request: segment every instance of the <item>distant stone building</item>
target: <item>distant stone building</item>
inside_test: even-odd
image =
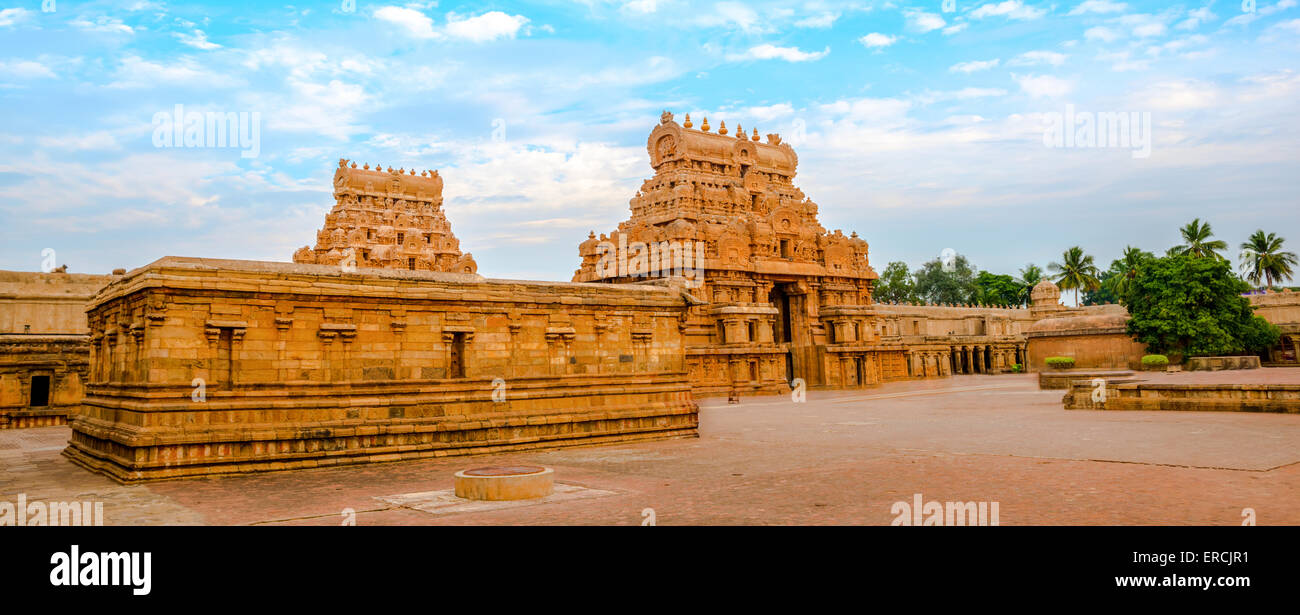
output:
[[[436,171],[424,171],[417,175],[414,170],[371,169],[369,163],[358,169],[356,163],[341,159],[333,179],[335,204],[318,233],[316,246],[299,248],[292,257],[295,263],[339,265],[348,269],[365,268],[380,268],[463,273],[475,273],[478,267],[470,254],[463,254],[442,209],[443,180]]]
[[[70,411],[74,413],[81,401],[89,367],[88,330],[84,308],[96,291],[112,280],[112,276],[77,274],[0,271],[0,429],[64,424]]]
[[[1268,351],[1264,359],[1264,365],[1283,366],[1293,366],[1300,365],[1300,292],[1288,290],[1283,292],[1270,292],[1250,296],[1249,299],[1256,314],[1280,328],[1281,334],[1278,344]]]
[[[868,243],[855,233],[829,232],[818,223],[818,207],[794,183],[798,158],[793,148],[773,133],[762,143],[756,129],[748,136],[739,124],[731,137],[724,123],[713,133],[706,117],[697,129],[688,114],[681,125],[666,111],[648,137],[647,147],[653,174],[630,201],[631,216],[614,231],[597,237],[594,232],[578,247],[582,261],[572,280],[579,282],[635,283],[649,277],[680,277],[691,286],[698,303],[691,308],[687,329],[687,360],[696,394],[779,392],[801,378],[808,386],[857,387],[906,378],[1007,371],[1024,356],[1022,331],[1030,319],[1028,311],[960,306],[882,306],[874,303],[871,290],[878,276],[868,262]]]

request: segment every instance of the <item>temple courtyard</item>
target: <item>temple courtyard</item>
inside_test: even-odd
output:
[[[1159,524],[1240,525],[1244,508],[1254,509],[1258,525],[1300,524],[1300,415],[1233,412],[1146,412],[1063,410],[1060,390],[1038,390],[1036,374],[1020,375],[962,375],[944,379],[895,382],[856,391],[810,391],[802,404],[787,396],[745,397],[738,405],[714,398],[701,401],[699,438],[301,470],[230,477],[211,477],[124,486],[77,466],[60,454],[71,432],[67,426],[0,431],[0,500],[103,501],[106,525],[199,524],[234,525],[508,525],[512,524],[687,525],[699,524],[888,525],[895,520],[894,503],[923,501],[997,502],[1000,525]],[[455,471],[477,466],[541,464],[555,469],[556,493],[539,502],[468,502],[450,496]],[[1152,380],[1188,383],[1241,382],[1300,385],[1300,368],[1266,368],[1248,371],[1158,374]]]

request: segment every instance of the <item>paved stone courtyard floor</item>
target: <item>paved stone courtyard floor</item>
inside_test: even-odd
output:
[[[809,392],[806,403],[794,403],[786,396],[747,398],[735,406],[715,398],[702,401],[700,438],[288,472],[123,486],[77,467],[59,454],[70,433],[65,426],[0,432],[0,499],[13,502],[21,492],[31,501],[99,500],[108,524],[341,524],[344,509],[354,510],[356,525],[483,524],[574,524],[641,525],[645,508],[653,509],[656,524],[891,524],[891,505],[920,493],[925,501],[998,501],[1001,525],[1152,524],[1240,525],[1244,508],[1254,508],[1259,525],[1300,523],[1300,415],[1239,413],[1063,411],[1060,391],[1039,391],[1035,375],[1000,375],[903,382],[860,391]],[[447,497],[455,471],[472,466],[507,464],[542,464],[555,468],[557,494],[539,503],[462,505]],[[1300,383],[1299,368],[1267,368],[1243,373],[1252,382]],[[1159,376],[1179,382],[1223,382],[1227,371]]]

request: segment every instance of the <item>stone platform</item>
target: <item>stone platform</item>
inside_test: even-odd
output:
[[[1062,390],[1070,388],[1072,381],[1091,381],[1095,379],[1105,379],[1109,381],[1130,381],[1136,374],[1130,370],[1097,369],[1069,370],[1058,370],[1050,369],[1038,373],[1039,388],[1046,390]]]
[[[1262,368],[1248,372],[1217,371],[1211,372],[1154,373],[1144,375],[1132,382],[1107,382],[1104,400],[1098,401],[1094,385],[1087,381],[1074,381],[1062,401],[1066,410],[1194,411],[1300,413],[1300,370],[1285,368]]]

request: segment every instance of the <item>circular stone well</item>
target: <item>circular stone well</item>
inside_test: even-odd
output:
[[[540,466],[493,466],[476,468],[460,471],[455,474],[455,496],[467,499],[497,501],[532,499],[544,497],[553,493],[553,469]]]

